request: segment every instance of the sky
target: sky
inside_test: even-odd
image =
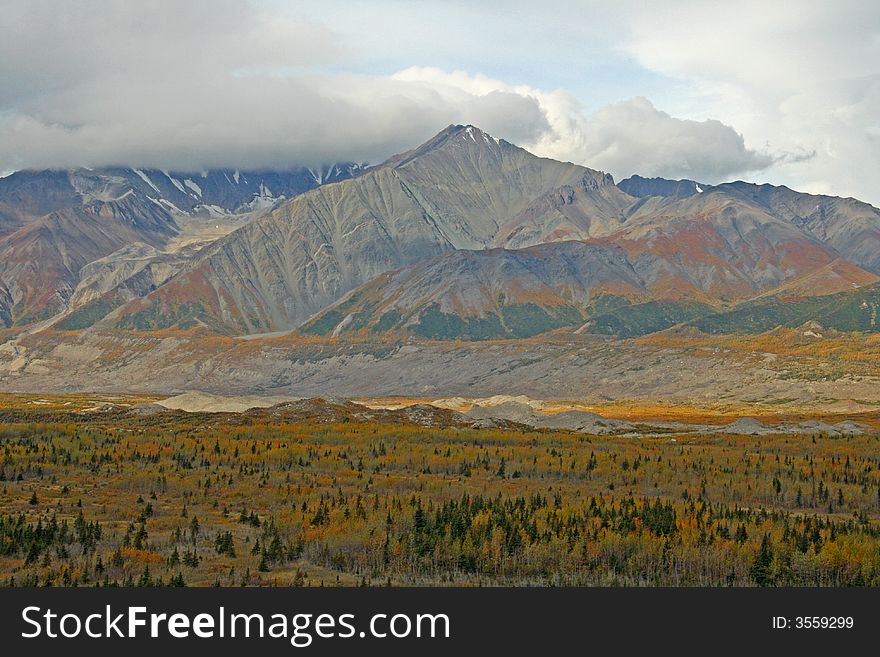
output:
[[[418,145],[451,123],[472,124],[542,156],[571,161],[608,172],[619,180],[632,174],[693,179],[709,184],[736,179],[783,184],[802,191],[857,197],[880,206],[880,4],[871,0],[723,2],[691,1],[470,2],[414,0],[322,1],[240,0],[123,2],[113,1],[0,0],[0,170],[116,165],[197,171],[213,167],[278,168],[346,161],[375,162]]]

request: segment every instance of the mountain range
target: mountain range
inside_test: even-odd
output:
[[[786,187],[737,181],[717,185],[634,176],[617,183],[607,173],[538,156],[472,126],[452,125],[418,147],[373,166],[344,164],[282,172],[221,170],[191,173],[125,168],[22,171],[0,179],[0,319],[9,353],[19,353],[21,335],[44,336],[55,345],[108,336],[129,342],[139,336],[213,335],[252,340],[288,333],[316,340],[492,341],[528,339],[545,334],[596,335],[625,339],[672,329],[707,334],[753,334],[811,322],[841,331],[876,332],[880,287],[880,210],[855,199],[799,193]]]
[[[79,290],[78,285],[93,282],[98,260],[106,271],[111,260],[120,264],[110,277],[125,285],[125,272],[137,274],[141,280],[131,284],[129,296],[147,292],[164,282],[187,257],[167,258],[172,253],[186,246],[190,252],[262,210],[325,183],[348,178],[360,168],[347,163],[316,169],[300,169],[284,172],[207,171],[198,174],[125,168],[81,169],[50,171],[20,171],[0,179],[0,323],[9,326],[20,326],[44,320],[73,309],[96,295]],[[165,262],[148,270],[143,265],[149,252]],[[96,291],[102,294],[109,292],[99,284]]]

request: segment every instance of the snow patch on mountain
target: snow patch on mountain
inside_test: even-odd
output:
[[[202,188],[189,178],[184,180],[184,185],[196,194],[200,199],[202,196]]]
[[[161,192],[157,186],[153,182],[142,170],[138,169],[134,169],[134,172],[147,184],[155,191],[161,194]]]

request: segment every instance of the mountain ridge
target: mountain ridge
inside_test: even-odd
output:
[[[362,168],[358,165],[331,165],[325,172],[303,169],[287,172],[250,172],[215,170],[192,174],[119,167],[16,172],[0,179],[0,323],[7,326],[31,323],[74,308],[68,306],[80,281],[80,269],[95,259],[104,258],[135,243],[162,249],[171,246],[171,241],[194,227],[232,222],[269,207],[290,195],[295,195],[329,181],[350,177]],[[160,278],[151,283],[157,285],[165,281]]]
[[[383,272],[455,249],[478,249],[490,246],[501,224],[544,193],[589,178],[604,182],[608,175],[575,165],[539,158],[503,140],[495,140],[472,126],[451,126],[425,144],[339,184],[322,187],[294,199],[211,246],[193,266],[144,299],[136,301],[123,311],[121,327],[167,328],[200,322],[210,325],[225,325],[241,333],[291,329],[350,290]],[[628,202],[630,198],[613,185],[597,185],[594,191]],[[191,303],[185,315],[174,311],[184,303]],[[199,298],[187,292],[188,286],[199,291]]]
[[[461,340],[474,333],[499,339],[564,328],[632,336],[734,311],[739,305],[792,297],[844,294],[876,283],[880,268],[880,210],[856,200],[804,194],[785,188],[739,181],[717,185],[632,176],[616,184],[610,175],[578,165],[542,158],[470,125],[450,125],[422,144],[371,167],[340,165],[284,173],[217,170],[192,174],[125,168],[17,173],[0,181],[0,299],[0,322],[18,327],[53,317],[62,330],[161,331],[202,327],[224,335],[244,335],[323,327],[344,336],[386,325],[419,336],[426,311],[440,328],[490,320],[458,331],[427,333]],[[375,315],[382,308],[401,312],[399,322]],[[571,251],[593,254],[572,266]]]

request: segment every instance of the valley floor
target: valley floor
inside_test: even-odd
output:
[[[667,333],[631,340],[560,334],[527,340],[470,342],[411,342],[316,339],[287,335],[244,340],[197,331],[185,333],[120,333],[43,331],[35,334],[8,335],[0,347],[0,391],[78,392],[83,391],[165,393],[199,390],[221,394],[286,396],[359,397],[391,396],[424,399],[445,397],[506,394],[598,404],[630,400],[703,406],[765,406],[778,410],[809,408],[835,412],[867,411],[880,407],[880,339],[875,335],[806,333],[784,329],[757,336],[718,336]]]

